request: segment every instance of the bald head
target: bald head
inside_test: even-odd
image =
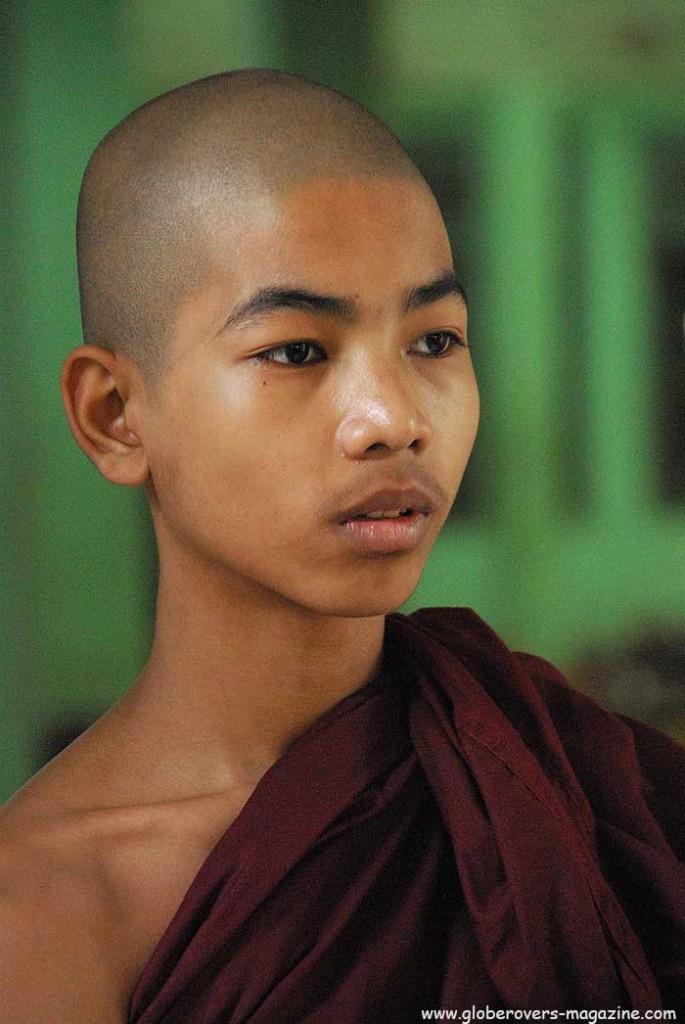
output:
[[[215,75],[164,94],[134,111],[106,136],[95,151],[86,170],[79,199],[77,241],[83,327],[86,342],[121,351],[133,359],[150,378],[162,369],[168,331],[181,302],[198,284],[206,267],[206,239],[210,224],[217,218],[237,218],[256,194],[280,194],[309,179],[351,175],[411,178],[427,187],[396,137],[364,108],[335,91],[282,72],[252,69]]]

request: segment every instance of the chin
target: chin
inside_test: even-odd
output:
[[[419,569],[412,572],[385,571],[373,578],[346,588],[345,592],[329,593],[323,595],[319,607],[323,614],[348,618],[360,618],[387,615],[396,611],[411,597],[419,583],[423,564]]]

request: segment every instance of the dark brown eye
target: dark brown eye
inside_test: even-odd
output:
[[[301,364],[307,362],[312,348],[311,344],[306,342],[296,342],[284,345],[284,353],[288,362],[296,364]]]
[[[298,366],[320,361],[326,356],[322,349],[313,342],[302,341],[283,344],[258,354],[258,360],[273,362],[282,365]]]
[[[434,357],[439,357],[447,354],[452,347],[462,345],[461,339],[456,335],[449,331],[434,331],[421,336],[416,343],[416,349],[423,355]]]

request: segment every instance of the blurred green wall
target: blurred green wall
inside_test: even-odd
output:
[[[349,92],[382,114],[417,153],[434,151],[445,165],[447,220],[454,205],[456,257],[469,291],[475,356],[485,400],[483,426],[464,500],[443,534],[412,604],[472,604],[511,641],[566,665],[585,650],[628,641],[648,624],[678,628],[685,623],[685,504],[659,498],[659,335],[661,311],[655,256],[655,184],[651,153],[660,140],[685,139],[685,7],[675,0],[650,3],[648,16],[626,3],[543,2],[527,5],[449,0],[317,3],[312,0],[202,0],[193,4],[157,0],[28,2],[8,7],[1,43],[9,104],[3,109],[3,349],[5,364],[2,416],[3,660],[0,669],[0,795],[9,793],[38,765],[41,737],[49,725],[90,720],[122,692],[141,666],[150,638],[155,562],[142,496],[105,484],[71,441],[60,405],[57,376],[65,352],[80,341],[72,232],[81,171],[98,138],[135,105],[173,85],[226,68],[255,64],[299,71]]]

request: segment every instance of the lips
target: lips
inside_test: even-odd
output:
[[[428,515],[436,510],[436,502],[428,492],[418,487],[392,488],[378,490],[362,499],[354,505],[344,510],[338,518],[338,522],[345,523],[353,520],[372,521],[408,518],[415,514]]]
[[[409,552],[420,546],[429,533],[431,516],[442,504],[436,487],[434,495],[418,486],[405,487],[389,485],[370,493],[335,517],[336,526],[353,552],[364,557],[375,556],[381,557]]]

